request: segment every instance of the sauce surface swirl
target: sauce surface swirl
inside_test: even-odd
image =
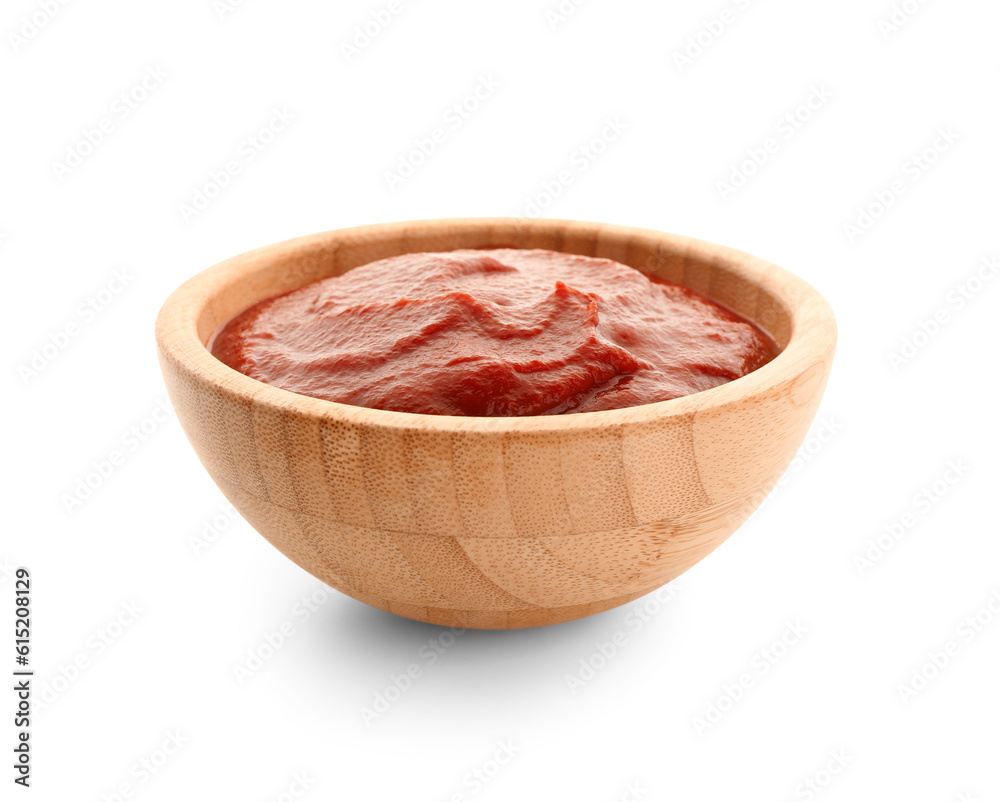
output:
[[[464,416],[524,416],[607,410],[666,400],[705,390],[738,378],[766,364],[778,354],[774,342],[754,324],[685,287],[658,280],[614,261],[541,250],[495,249],[406,254],[374,262],[259,303],[236,316],[218,331],[211,344],[212,353],[225,364],[255,379],[300,394],[358,406],[395,411]]]

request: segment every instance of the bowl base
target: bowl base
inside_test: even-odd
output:
[[[465,629],[496,630],[529,628],[561,623],[589,616],[623,605],[652,591],[648,588],[637,592],[585,604],[551,608],[535,608],[520,610],[482,610],[474,611],[416,605],[383,599],[357,592],[345,593],[355,599],[374,607],[402,617],[436,625]]]

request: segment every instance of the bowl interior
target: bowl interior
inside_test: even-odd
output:
[[[378,259],[406,253],[474,248],[539,248],[618,261],[646,273],[689,287],[748,319],[770,334],[782,351],[789,343],[794,329],[795,311],[786,280],[768,280],[774,268],[763,260],[738,251],[664,233],[596,224],[554,220],[534,221],[504,218],[483,220],[449,220],[389,224],[329,232],[269,246],[216,267],[210,284],[193,297],[197,307],[192,310],[199,340],[204,346],[222,324],[257,302]]]

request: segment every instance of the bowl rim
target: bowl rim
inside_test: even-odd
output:
[[[717,409],[760,395],[772,394],[777,386],[803,377],[803,373],[820,363],[820,370],[809,371],[818,379],[825,375],[825,362],[831,357],[836,340],[836,324],[832,310],[822,295],[803,279],[763,259],[729,247],[689,237],[645,228],[574,220],[489,217],[400,221],[335,229],[281,241],[233,256],[200,272],[182,284],[165,301],[156,319],[156,342],[162,358],[166,357],[188,372],[256,404],[330,420],[382,428],[444,432],[546,432],[601,428],[632,423],[642,423]],[[726,268],[779,299],[784,304],[791,323],[788,343],[772,361],[744,376],[711,389],[673,399],[617,409],[536,416],[474,417],[402,412],[360,407],[298,394],[248,377],[214,357],[198,334],[198,320],[218,290],[230,286],[233,279],[250,267],[260,267],[262,260],[276,261],[289,252],[331,243],[332,238],[351,236],[400,236],[415,228],[472,229],[514,224],[546,233],[604,234],[653,237],[673,251],[725,263]]]

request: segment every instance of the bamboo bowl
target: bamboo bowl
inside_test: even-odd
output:
[[[482,629],[533,627],[581,618],[634,600],[673,579],[715,549],[755,510],[787,468],[813,419],[828,377],[836,339],[834,316],[825,300],[804,281],[761,259],[724,247],[656,231],[582,222],[488,218],[395,223],[333,231],[283,242],[231,258],[194,277],[169,296],[157,319],[156,336],[164,380],[183,429],[209,474],[238,511],[274,546],[317,578],[351,597],[398,615],[436,624]],[[253,380],[216,360],[205,346],[218,326],[258,301],[378,259],[402,253],[486,247],[538,248],[609,258],[694,289],[763,326],[782,348],[773,362],[736,381],[687,397],[624,409],[551,416],[484,418],[421,415],[360,408],[303,396]]]

